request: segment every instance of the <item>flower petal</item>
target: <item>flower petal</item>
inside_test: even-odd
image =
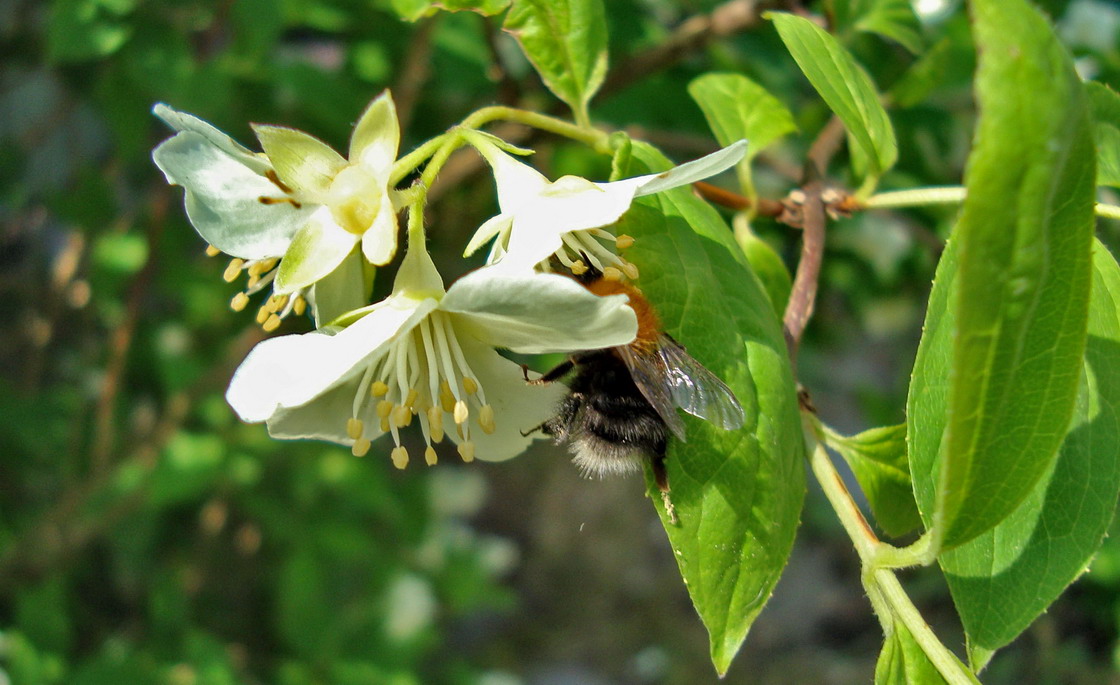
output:
[[[369,289],[364,272],[363,260],[359,252],[352,249],[336,269],[315,283],[311,299],[313,316],[316,326],[320,327],[348,312],[368,305]]]
[[[291,243],[280,264],[275,283],[275,293],[280,294],[290,293],[312,284],[333,271],[350,252],[359,240],[359,236],[340,227],[333,220],[328,208],[322,206],[293,237]]]
[[[387,177],[398,151],[400,134],[399,125],[394,103],[387,89],[369,105],[357,123],[351,137],[349,155],[350,162],[360,164],[375,172],[380,172]]]
[[[365,363],[398,335],[406,333],[437,306],[436,300],[424,300],[411,307],[399,308],[388,304],[376,309],[350,326],[335,333],[322,329],[307,334],[282,336],[265,340],[254,347],[235,373],[226,394],[227,401],[244,422],[259,422],[274,416],[278,410],[307,406],[312,415],[323,413],[320,406],[311,406],[330,389],[345,382],[363,371]],[[330,416],[329,420],[344,424],[351,410],[347,405],[343,413]],[[288,437],[312,437],[300,435]]]
[[[393,258],[396,252],[398,227],[397,220],[397,213],[388,192],[385,192],[378,207],[378,211],[371,226],[362,234],[362,247],[363,253],[369,262],[378,266],[388,264]]]
[[[347,165],[347,161],[324,142],[304,132],[289,128],[254,124],[253,129],[280,180],[296,192],[317,198],[326,194],[335,176]]]
[[[499,204],[502,213],[516,213],[521,206],[527,203],[535,203],[537,198],[549,185],[548,179],[533,168],[496,149],[489,149],[484,153],[494,172]]]
[[[506,214],[499,214],[488,220],[477,229],[464,251],[462,256],[466,257],[471,255],[489,241],[504,231],[508,231],[512,225],[513,221],[513,216]]]
[[[153,113],[174,129],[181,132],[187,131],[199,134],[205,138],[211,143],[257,173],[262,175],[271,168],[267,159],[243,146],[231,137],[204,121],[190,114],[175,110],[162,103],[158,103],[153,108]]]
[[[743,159],[746,153],[748,143],[744,138],[730,145],[706,156],[681,165],[662,173],[637,178],[647,179],[638,189],[636,195],[638,197],[655,193],[692,183],[717,174],[733,166]],[[623,183],[636,181],[637,179],[624,180]]]
[[[221,251],[233,256],[249,259],[280,256],[284,253],[296,231],[306,223],[314,206],[298,207],[289,202],[262,202],[260,198],[278,198],[284,195],[278,186],[243,163],[242,157],[233,155],[199,133],[185,131],[164,142],[153,151],[153,160],[164,173],[169,183],[183,186],[187,190],[186,209],[192,224],[203,238]]]
[[[482,268],[464,276],[453,284],[440,304],[440,309],[457,314],[456,322],[477,339],[487,344],[524,353],[568,352],[624,345],[632,341],[638,332],[636,316],[623,295],[598,297],[570,278],[553,274],[541,274],[519,271],[500,266]]]
[[[463,335],[460,342],[480,385],[485,391],[487,400],[494,409],[495,429],[492,434],[486,434],[475,424],[471,426],[470,437],[475,446],[475,457],[488,461],[501,461],[520,455],[534,440],[548,437],[538,432],[524,435],[555,415],[557,406],[568,390],[563,384],[531,385],[525,383],[520,365],[502,357],[495,350]],[[445,432],[454,442],[460,442],[451,416],[445,417]]]

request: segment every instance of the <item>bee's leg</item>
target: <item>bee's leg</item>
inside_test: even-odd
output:
[[[656,483],[661,493],[661,497],[671,524],[676,526],[679,522],[675,509],[670,497],[670,489],[667,471],[665,465],[665,455],[663,454],[653,456],[652,461],[652,469]]]
[[[528,379],[528,366],[522,365],[523,374],[527,383],[534,385],[542,385],[553,382],[561,378],[570,372],[574,368],[574,364],[570,359],[563,362],[541,376],[535,379]]]

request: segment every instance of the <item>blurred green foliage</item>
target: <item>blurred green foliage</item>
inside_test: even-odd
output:
[[[194,113],[249,144],[248,121],[279,123],[307,130],[341,149],[356,115],[381,89],[392,86],[405,126],[404,149],[448,127],[477,107],[499,102],[547,109],[555,104],[497,22],[465,11],[404,23],[396,15],[416,4],[376,0],[8,0],[0,3],[0,353],[0,642],[0,677],[18,685],[141,683],[184,685],[346,683],[691,682],[710,677],[701,631],[669,559],[642,556],[667,547],[661,534],[643,543],[654,512],[634,487],[578,483],[580,492],[604,493],[603,527],[621,538],[580,536],[571,544],[594,551],[570,561],[554,527],[575,530],[591,510],[547,509],[552,519],[525,513],[570,468],[560,456],[527,455],[528,465],[462,466],[396,472],[377,448],[363,461],[332,445],[273,442],[261,427],[240,425],[221,397],[232,370],[259,336],[249,317],[228,311],[230,290],[181,211],[181,191],[167,187],[148,154],[168,134],[149,113],[155,101]],[[830,233],[817,314],[801,356],[801,376],[832,425],[852,430],[899,421],[929,282],[953,209],[937,208],[901,214],[870,213],[837,222]],[[806,149],[829,115],[766,21],[691,51],[667,68],[630,80],[614,68],[663,43],[684,20],[716,9],[715,0],[613,0],[607,4],[611,62],[604,93],[591,104],[593,120],[650,140],[681,160],[715,148],[701,109],[689,98],[688,83],[710,70],[742,73],[790,107],[799,131],[756,160],[753,181],[761,197],[780,197],[795,183]],[[960,3],[948,2],[914,26],[849,27],[839,35],[889,97],[900,153],[882,188],[960,183],[975,114],[969,91],[974,52]],[[853,579],[801,571],[780,587],[728,682],[868,682],[880,636]],[[1120,659],[1120,544],[1113,535],[1088,575],[990,669],[986,682],[1100,682]],[[1099,0],[1044,2],[1085,74],[1116,87],[1120,82],[1120,10]],[[492,212],[492,182],[466,159],[455,186],[440,187],[429,215],[434,256],[451,264],[472,230]],[[851,566],[851,553],[819,500],[810,498],[798,561]],[[606,161],[574,146],[534,139],[547,171],[607,175]],[[751,228],[791,264],[798,236],[765,219]],[[913,593],[923,605],[947,607],[945,587],[918,574]],[[809,8],[842,19],[851,5],[835,0]],[[843,579],[857,609],[826,595]],[[1118,246],[1116,225],[1101,225],[1101,239]],[[588,566],[600,562],[619,574],[600,579]],[[608,595],[611,584],[649,589]],[[309,322],[288,322],[286,332],[307,330]],[[812,606],[788,615],[803,594]],[[522,557],[527,578],[510,575]]]

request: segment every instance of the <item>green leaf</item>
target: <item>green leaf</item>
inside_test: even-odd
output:
[[[750,225],[749,219],[745,213],[740,212],[733,219],[735,237],[751,268],[760,281],[778,317],[783,316],[792,288],[792,280],[788,269],[775,249],[767,242],[755,234]]]
[[[57,62],[79,61],[104,57],[114,53],[132,36],[132,28],[122,18],[133,10],[136,0],[57,0],[50,4],[47,37],[47,51],[51,60]]]
[[[858,6],[853,28],[865,32],[875,33],[900,44],[912,53],[919,54],[925,45],[921,34],[921,25],[913,9],[911,0],[855,0],[850,4]]]
[[[586,119],[588,103],[603,81],[607,68],[607,27],[602,0],[514,0],[502,28],[515,37],[549,89],[575,112],[577,117]]]
[[[895,620],[893,633],[886,638],[875,669],[874,681],[875,685],[938,685],[946,682],[939,672],[902,622]],[[966,670],[962,664],[962,670]]]
[[[1072,415],[1085,345],[1091,271],[1094,176],[1092,134],[1082,86],[1069,58],[1042,17],[1023,0],[979,0],[972,5],[979,56],[977,90],[981,114],[966,177],[967,197],[954,236],[960,264],[954,283],[956,320],[944,321],[947,282],[942,278],[935,284],[910,391],[909,426],[911,470],[920,511],[947,550],[962,544],[998,524],[1024,500],[1055,459]],[[949,379],[947,404],[929,403],[921,395]],[[939,327],[952,326],[951,334],[937,338]],[[1046,91],[1045,99],[1025,95]]]
[[[899,537],[917,528],[921,522],[913,495],[906,450],[906,425],[899,425],[871,429],[851,437],[845,437],[832,433],[828,433],[828,445],[836,450],[848,463],[868,500],[878,525],[890,536]]]
[[[472,11],[485,16],[492,16],[505,10],[510,5],[510,0],[392,0],[392,7],[402,19],[413,22],[442,10],[454,12],[461,11]]]
[[[902,107],[913,107],[921,102],[936,88],[941,85],[951,64],[956,56],[951,38],[943,38],[926,51],[918,61],[914,63],[890,89],[889,95],[893,102]]]
[[[1089,97],[1095,123],[1097,158],[1097,184],[1120,187],[1120,96],[1106,85],[1096,82],[1087,82],[1085,86]]]
[[[706,422],[685,416],[689,441],[670,444],[667,468],[679,525],[670,524],[651,475],[647,473],[648,488],[661,516],[690,596],[709,633],[712,659],[718,673],[725,673],[752,623],[768,599],[790,552],[805,491],[802,436],[794,383],[778,318],[718,213],[684,187],[640,199],[622,221],[619,230],[637,238],[626,254],[646,275],[637,283],[656,307],[667,330],[689,349],[690,353],[732,388],[746,412],[746,424],[739,431],[724,431]],[[625,148],[616,156],[616,175],[628,176],[670,168],[671,163],[650,146],[634,142],[631,157]]]
[[[1120,486],[1120,463],[1115,458],[1115,446],[1120,443],[1120,267],[1099,241],[1094,244],[1092,296],[1088,326],[1089,333],[1073,421],[1055,463],[1016,510],[993,529],[942,556],[940,560],[968,638],[970,652],[994,651],[1017,637],[1084,570],[1100,546],[1112,519]],[[953,250],[938,277],[952,279],[957,257]]]
[[[785,13],[768,13],[787,48],[810,82],[828,106],[842,121],[871,164],[870,168],[872,176],[877,177],[892,166],[897,158],[897,146],[893,127],[871,79],[846,49],[832,36],[807,19]]]

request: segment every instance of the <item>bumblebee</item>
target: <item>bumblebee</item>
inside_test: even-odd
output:
[[[670,434],[683,442],[686,438],[684,423],[676,411],[677,407],[727,430],[739,429],[744,423],[745,413],[730,387],[688,354],[683,346],[663,331],[655,309],[637,288],[617,280],[605,279],[599,270],[591,269],[576,279],[596,295],[626,294],[638,320],[638,334],[629,345],[574,353],[567,360],[530,383],[539,384],[553,382],[571,374],[570,392],[558,405],[556,416],[534,429],[553,437],[558,444],[567,444],[578,467],[585,476],[608,476],[639,471],[643,460],[649,460],[669,516],[675,522],[665,461]]]

